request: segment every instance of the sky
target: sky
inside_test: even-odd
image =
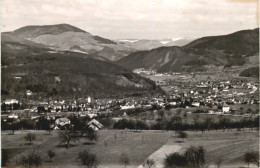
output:
[[[162,39],[192,37],[199,37],[226,34],[245,29],[252,29],[258,27],[258,0],[1,0],[1,32],[12,31],[21,27],[29,25],[48,25],[66,23],[75,26],[93,34],[112,39]]]

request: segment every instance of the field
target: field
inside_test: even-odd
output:
[[[227,132],[219,131],[207,131],[201,135],[201,132],[188,132],[188,138],[183,141],[176,137],[175,133],[171,131],[166,132],[158,131],[143,131],[140,133],[135,133],[125,130],[102,130],[98,132],[99,137],[97,143],[93,145],[89,144],[87,139],[83,137],[76,141],[71,143],[71,146],[67,149],[59,145],[58,132],[53,131],[50,136],[47,131],[38,131],[33,130],[29,131],[16,131],[15,135],[11,135],[9,131],[2,131],[2,148],[8,149],[10,157],[8,167],[17,167],[21,157],[25,153],[30,150],[34,150],[39,151],[43,161],[41,167],[80,167],[80,163],[77,158],[79,151],[86,150],[96,154],[100,163],[100,167],[108,168],[125,167],[119,162],[120,154],[125,153],[129,156],[130,164],[126,167],[139,167],[147,157],[152,158],[156,161],[158,168],[162,167],[162,161],[166,154],[173,152],[178,152],[182,153],[185,149],[191,145],[202,145],[206,150],[206,159],[208,167],[214,167],[214,163],[218,157],[224,159],[223,165],[230,167],[237,167],[246,165],[242,161],[242,155],[249,150],[258,150],[259,144],[258,138],[259,136],[258,132],[245,130],[239,132],[232,130]],[[24,139],[24,135],[29,132],[34,132],[38,136],[31,146]],[[53,150],[56,154],[51,163],[47,156],[47,150]],[[115,134],[117,137],[115,140]]]

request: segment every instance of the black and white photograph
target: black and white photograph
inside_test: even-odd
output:
[[[12,168],[259,168],[259,162],[259,0],[0,0],[1,19],[1,125],[1,167]]]

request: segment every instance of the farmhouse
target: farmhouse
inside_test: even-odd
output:
[[[200,103],[198,102],[192,102],[192,106],[199,107],[200,105]]]
[[[27,96],[32,96],[33,94],[33,92],[29,90],[27,90],[26,93]]]
[[[12,114],[7,117],[13,119],[18,119],[18,115]]]
[[[56,118],[55,125],[58,126],[62,126],[69,125],[70,124],[70,120],[66,118],[58,118],[57,120]]]
[[[3,102],[8,105],[13,104],[18,104],[20,102],[18,100],[14,99],[7,99]]]
[[[89,127],[95,130],[99,130],[103,128],[103,125],[99,122],[96,120],[95,119],[91,120],[88,124],[88,128]]]
[[[230,108],[225,102],[222,107],[222,112],[225,112],[223,113],[228,112],[230,111]]]

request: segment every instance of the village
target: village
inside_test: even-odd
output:
[[[258,144],[256,140],[259,136],[256,131],[259,127],[259,103],[258,92],[259,82],[233,79],[220,81],[179,82],[157,83],[162,87],[167,87],[171,89],[164,95],[151,97],[137,97],[107,98],[100,99],[87,96],[83,98],[74,98],[59,100],[54,100],[50,98],[43,100],[37,100],[27,99],[26,102],[16,99],[4,99],[1,105],[1,128],[5,136],[3,140],[9,156],[9,166],[17,165],[17,161],[23,156],[24,149],[36,149],[41,152],[31,154],[46,161],[42,165],[50,165],[75,166],[79,164],[72,153],[79,153],[83,148],[95,153],[95,157],[101,162],[100,167],[113,167],[112,163],[125,164],[124,159],[128,160],[128,166],[145,168],[148,161],[153,163],[156,167],[160,168],[164,165],[163,161],[171,151],[186,151],[191,144],[200,144],[206,152],[205,156],[208,165],[214,166],[223,157],[218,154],[231,150],[226,156],[230,158],[225,160],[225,164],[234,164],[233,160],[236,156],[231,153],[237,150],[243,155],[249,150],[253,150]],[[223,146],[223,148],[211,148],[214,146]],[[31,91],[25,91],[33,95]],[[39,164],[35,160],[34,165]],[[17,140],[10,140],[11,137]],[[140,153],[137,158],[136,153]],[[98,160],[93,160],[94,164]]]
[[[158,110],[174,110],[178,109],[185,112],[185,114],[196,113],[202,113],[208,115],[209,117],[213,115],[225,115],[242,118],[257,116],[259,108],[258,107],[259,101],[258,92],[259,83],[255,82],[249,82],[245,80],[231,79],[233,80],[221,81],[210,81],[188,82],[183,82],[167,83],[171,90],[166,93],[168,94],[157,97],[127,97],[119,99],[110,98],[98,99],[90,97],[65,100],[53,100],[49,99],[36,101],[37,100],[28,100],[25,106],[21,101],[14,99],[4,99],[1,105],[2,113],[2,122],[8,124],[11,120],[9,119],[20,120],[24,120],[29,119],[36,122],[42,117],[44,117],[48,120],[57,121],[60,117],[67,121],[66,123],[70,123],[68,116],[73,115],[80,117],[88,117],[92,119],[101,118],[98,116],[109,116],[114,122],[124,118],[132,119],[136,117],[133,114],[151,111],[158,113]],[[59,124],[56,121],[53,128],[58,129]],[[27,90],[29,96],[33,94],[31,91]],[[162,86],[168,85],[164,83],[160,85]],[[102,129],[98,127],[97,129]]]

